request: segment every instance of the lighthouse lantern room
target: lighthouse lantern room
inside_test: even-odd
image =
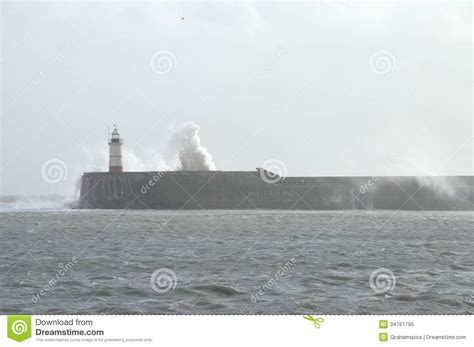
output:
[[[123,139],[121,139],[116,125],[114,123],[114,129],[109,139],[109,172],[123,172],[122,159],[122,152],[121,148],[123,143]]]

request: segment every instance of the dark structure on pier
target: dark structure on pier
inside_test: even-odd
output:
[[[391,177],[282,177],[262,169],[252,171],[227,172],[223,171],[178,171],[156,172],[101,172],[85,173],[82,178],[79,208],[104,209],[264,209],[321,210],[373,209],[396,210],[474,210],[474,183],[473,176],[450,176],[416,177],[403,176]]]

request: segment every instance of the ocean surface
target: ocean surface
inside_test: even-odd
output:
[[[473,212],[315,211],[126,211],[54,209],[27,210],[9,207],[0,211],[0,313],[69,314],[392,314],[472,314],[474,310],[474,252]]]

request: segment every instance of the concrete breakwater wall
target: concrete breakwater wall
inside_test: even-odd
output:
[[[102,209],[274,209],[319,210],[381,209],[388,210],[474,210],[474,183],[473,176],[400,177],[291,177],[281,178],[270,184],[257,172],[193,171],[171,171],[161,172],[85,173],[82,178],[79,208]]]

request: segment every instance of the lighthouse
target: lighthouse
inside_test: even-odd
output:
[[[122,152],[121,148],[123,143],[123,139],[121,139],[116,125],[114,125],[114,129],[109,139],[109,172],[123,172],[122,159]]]

